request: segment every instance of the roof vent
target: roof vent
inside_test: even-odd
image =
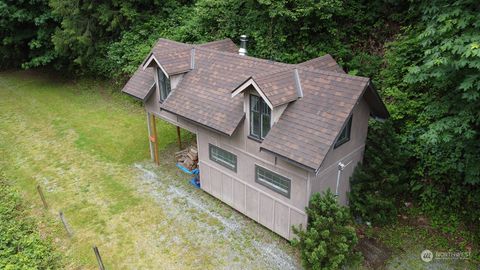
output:
[[[303,98],[303,92],[302,87],[300,81],[298,70],[297,68],[294,68],[294,75],[295,83],[296,87],[297,95],[299,98]]]
[[[195,47],[192,47],[190,55],[190,69],[192,69],[192,71],[195,67]]]
[[[238,54],[243,56],[247,54],[247,48],[246,50],[247,40],[248,42],[247,37],[246,35],[241,35],[240,38],[240,48],[238,52],[240,53]]]

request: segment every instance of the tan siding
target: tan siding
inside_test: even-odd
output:
[[[273,228],[274,226],[274,215],[273,217],[274,211],[274,200],[270,197],[269,197],[264,194],[260,193],[259,200],[260,198],[259,205],[260,212],[259,219],[259,223],[269,228]]]
[[[342,171],[339,183],[339,201],[343,204],[347,204],[347,193],[350,189],[349,180],[357,164],[362,161],[365,141],[367,136],[369,115],[369,108],[363,97],[354,108],[350,140],[337,148],[331,148],[327,154],[318,174],[311,174],[311,193],[326,191],[329,187],[335,193],[337,179],[338,167],[339,162],[346,164],[351,163]]]
[[[246,201],[245,200],[246,196],[245,191],[245,184],[242,183],[238,181],[234,181],[234,196],[233,207],[243,213],[247,210],[245,210],[245,205]]]
[[[280,203],[275,202],[275,216],[274,231],[278,232],[281,235],[289,235],[289,225],[290,219],[289,214],[289,210],[288,206],[285,205]]]
[[[224,174],[222,174],[222,200],[228,204],[231,205],[233,205],[233,182],[232,178]]]
[[[159,92],[159,90],[158,85],[157,83],[155,89],[153,93],[145,102],[145,107],[148,112],[153,112],[156,114],[160,114]],[[182,74],[178,74],[180,75],[175,75],[171,76],[171,84],[172,90],[173,92],[182,79],[184,75]],[[152,72],[155,79],[156,80],[157,80],[157,76],[155,71],[154,70],[156,69],[151,68]]]
[[[369,115],[369,110],[363,98],[355,107],[353,112],[354,116],[352,123],[351,140],[338,148],[329,151],[318,175],[309,172],[304,169],[282,160],[269,153],[259,151],[260,143],[247,138],[249,130],[248,118],[244,120],[231,137],[223,135],[199,126],[185,119],[164,111],[156,114],[165,120],[197,134],[200,164],[200,173],[202,189],[280,235],[288,239],[295,237],[290,229],[291,225],[306,224],[307,219],[304,209],[308,202],[308,194],[325,190],[329,188],[335,190],[337,170],[336,164],[340,161],[346,163],[353,161],[342,173],[340,189],[340,201],[346,204],[346,193],[349,189],[348,180],[357,162],[361,161],[363,154],[363,145],[365,140]],[[255,182],[255,163],[288,178],[291,180],[291,197],[287,198]],[[209,160],[208,143],[213,144],[237,155],[237,172],[232,171],[214,162]],[[309,175],[311,179],[311,189],[308,188],[308,179]]]
[[[246,189],[246,215],[250,217],[256,221],[258,221],[258,210],[259,206],[258,197],[259,192],[257,190],[247,186]]]
[[[145,109],[149,112],[156,113],[154,114],[158,114],[160,113],[159,98],[159,94],[158,89],[155,89],[153,93],[150,96],[145,102]]]

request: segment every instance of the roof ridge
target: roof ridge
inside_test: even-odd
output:
[[[196,44],[184,43],[167,39],[163,38],[159,38],[155,44],[154,47],[158,44],[159,41],[165,41],[179,44],[187,46],[193,46],[199,49],[217,53],[229,56],[235,57],[239,57],[253,61],[267,62],[269,63],[281,65],[295,65],[293,64],[285,63],[277,61],[260,58],[255,57],[247,55],[242,56],[237,53],[222,51],[217,50],[205,47],[201,45],[211,44],[215,42],[220,42],[228,40],[232,41],[231,40],[230,38],[226,38],[221,40],[214,41],[200,44]],[[176,48],[179,49],[183,49],[181,48]],[[235,44],[233,41],[232,42]]]
[[[233,41],[233,40],[229,38],[224,38],[226,39],[217,40],[204,43],[197,44],[193,44],[193,45],[197,45],[200,46],[214,44],[223,42],[227,41],[231,41],[232,43],[236,45]]]
[[[192,47],[186,47],[184,48],[175,48],[164,50],[163,49],[162,54],[165,54],[173,52],[182,51],[188,51],[192,49]],[[153,53],[153,49],[152,52],[150,53]]]
[[[323,58],[327,57],[331,57],[335,62],[336,63],[338,64],[336,60],[328,53],[325,54],[305,61],[304,61],[300,63],[297,63],[297,65],[302,65],[309,62],[322,59]]]
[[[366,81],[370,80],[370,78],[361,76],[352,75],[345,73],[341,73],[330,71],[319,69],[314,68],[306,66],[299,66],[297,63],[297,68],[304,71],[308,71],[316,73],[320,73],[326,75],[337,77],[345,78],[349,78],[363,81],[367,80]]]
[[[219,51],[217,50],[204,47],[197,47],[198,49],[207,51],[214,52],[219,54],[223,54],[223,55],[241,59],[245,59],[245,60],[262,62],[266,63],[270,63],[276,65],[284,66],[289,65],[293,65],[291,64],[285,63],[271,60],[260,58],[255,57],[246,55],[240,55],[237,53],[227,52],[223,51]]]
[[[276,70],[272,72],[268,71],[269,72],[261,73],[254,76],[256,77],[271,74],[282,71],[283,69],[293,68],[297,68],[301,70],[309,71],[322,74],[327,75],[346,78],[350,78],[362,80],[369,79],[368,77],[357,76],[344,73],[344,74],[336,72],[324,70],[306,66],[300,65],[302,63],[293,64],[285,63],[266,59],[249,56],[248,55],[242,56],[236,53],[232,53],[228,52],[214,50],[214,49],[200,47],[199,49],[217,53],[232,57],[250,60],[251,61],[257,61],[270,63],[275,65],[284,66],[282,70]],[[313,58],[313,60],[317,58]],[[301,62],[304,63],[306,62]]]
[[[349,78],[363,81],[366,80],[370,80],[370,78],[361,76],[350,75],[346,73],[340,73],[311,67],[302,65],[301,64],[320,58],[331,56],[330,54],[326,54],[320,57],[318,57],[305,61],[301,63],[293,64],[275,61],[262,58],[259,58],[247,55],[242,56],[237,53],[216,50],[214,49],[203,47],[201,46],[209,43],[197,44],[193,44],[183,43],[162,38],[158,39],[160,40],[181,44],[190,47],[188,48],[178,48],[166,50],[166,52],[191,49],[192,46],[198,49],[224,55],[235,58],[266,63],[269,63],[273,65],[283,66],[284,68],[281,70],[276,70],[272,72],[268,71],[269,72],[261,73],[254,77],[265,76],[263,75],[273,74],[292,67],[301,70],[332,76],[344,78]],[[228,38],[222,40],[214,41],[212,42],[218,42],[228,40]]]
[[[159,38],[155,44],[155,45],[159,43],[160,41],[164,41],[178,44],[185,45],[192,45],[188,43],[185,43],[181,42],[168,39],[163,38]]]
[[[273,70],[272,72],[272,70],[264,72],[251,76],[251,77],[255,79],[255,78],[259,79],[266,76],[271,75],[272,75],[286,71],[290,70],[291,69],[293,70],[295,67],[293,65],[289,64],[286,64],[291,66],[289,66],[283,67],[279,69]]]

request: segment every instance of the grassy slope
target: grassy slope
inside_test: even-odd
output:
[[[119,98],[115,101],[104,99],[97,93],[89,90],[102,88],[86,82],[77,86],[59,82],[52,84],[52,79],[43,79],[41,74],[18,73],[2,74],[0,81],[0,145],[1,165],[6,171],[7,176],[15,181],[17,187],[21,189],[26,197],[38,206],[37,195],[34,188],[36,182],[45,187],[52,214],[62,209],[71,225],[75,229],[76,237],[71,240],[67,239],[62,230],[57,227],[56,232],[66,248],[66,252],[73,260],[75,265],[94,267],[95,262],[91,255],[91,245],[95,244],[101,247],[110,247],[102,250],[108,262],[117,262],[121,265],[130,258],[136,256],[145,257],[145,265],[159,257],[145,255],[148,251],[137,245],[136,240],[143,237],[141,231],[131,230],[130,226],[145,226],[145,229],[154,229],[153,222],[162,218],[162,210],[150,207],[151,201],[147,198],[139,198],[128,184],[128,179],[134,177],[133,172],[126,164],[148,158],[148,148],[145,121],[140,107],[131,105]],[[162,134],[159,147],[163,148],[175,138],[174,127],[159,123]],[[174,258],[169,256],[162,258],[166,264]],[[149,220],[144,219],[143,215],[150,216]]]
[[[135,267],[152,269],[181,268],[199,269],[223,267],[232,261],[256,268],[264,268],[267,261],[262,261],[250,254],[242,254],[243,250],[248,250],[253,238],[238,237],[232,234],[229,239],[220,237],[210,228],[217,226],[222,217],[212,217],[202,204],[197,212],[191,206],[199,201],[186,202],[183,197],[176,196],[173,201],[161,200],[172,195],[161,190],[154,194],[160,199],[139,192],[138,171],[132,164],[149,158],[145,115],[141,107],[119,95],[101,94],[102,85],[91,82],[67,83],[58,78],[48,78],[47,74],[28,72],[2,72],[0,77],[0,168],[23,194],[27,204],[32,205],[31,213],[42,220],[42,233],[52,235],[57,245],[66,255],[69,268],[97,268],[91,245],[97,245],[109,270]],[[173,126],[158,122],[160,148],[170,149],[170,155],[164,153],[162,158],[167,159],[176,148],[168,145],[176,142],[176,132]],[[291,248],[283,240],[240,215],[234,214],[257,235],[261,235],[290,252]],[[219,208],[217,212],[232,215],[231,210],[209,196],[186,185],[181,191],[197,192],[195,196]],[[169,173],[162,178],[180,179],[180,183],[186,183],[187,177],[175,170],[173,164],[159,168],[158,173]],[[35,186],[38,182],[44,188],[50,208],[47,213],[43,213]],[[70,240],[57,219],[59,210],[63,211],[75,234]],[[189,213],[171,212],[179,207],[185,207]],[[198,241],[193,235],[200,235],[209,241]],[[201,230],[198,224],[208,224],[208,228]]]

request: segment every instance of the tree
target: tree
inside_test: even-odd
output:
[[[301,249],[301,256],[304,267],[308,269],[338,269],[350,259],[355,257],[353,249],[358,241],[355,230],[352,225],[351,217],[348,208],[339,205],[335,196],[329,189],[322,194],[316,193],[311,197],[309,205],[306,210],[308,217],[308,224],[306,230],[302,230],[302,228],[293,228],[298,238],[293,240],[293,244]]]
[[[175,0],[154,1],[156,0],[137,0],[119,1],[115,0],[103,1],[95,1],[89,0],[85,1],[71,0],[50,0],[50,5],[52,9],[52,13],[58,17],[60,21],[60,27],[58,27],[52,37],[56,52],[58,53],[68,66],[73,67],[81,71],[93,73],[106,73],[104,65],[106,60],[108,45],[116,41],[121,36],[122,32],[127,31],[134,24],[140,24],[153,16],[160,21],[167,17],[169,12],[178,6]]]
[[[52,62],[56,57],[51,40],[51,36],[56,25],[56,21],[52,14],[47,0],[20,0],[16,1],[0,0],[0,68],[19,67],[23,64],[26,67],[34,67],[44,65]]]
[[[351,179],[351,190],[349,194],[350,208],[353,215],[360,218],[365,222],[370,222],[375,225],[393,224],[396,220],[399,206],[403,200],[409,199],[408,172],[407,154],[401,141],[401,137],[396,133],[392,121],[389,120],[384,123],[374,122],[370,123],[369,131],[363,164],[359,164],[356,168]]]
[[[439,221],[443,220],[451,227],[455,227],[460,217],[469,223],[478,224],[480,192],[480,104],[480,7],[476,1],[446,1],[441,0],[425,2],[420,5],[422,16],[419,22],[413,26],[405,29],[405,33],[389,46],[385,57],[387,66],[382,73],[380,85],[388,103],[396,133],[400,136],[404,149],[404,153],[408,154],[409,176],[404,180],[409,181],[410,194],[420,200],[421,206]]]

